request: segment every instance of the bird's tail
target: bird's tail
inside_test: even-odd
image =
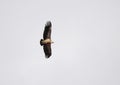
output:
[[[43,46],[43,42],[42,44],[43,39],[40,40],[40,45]]]

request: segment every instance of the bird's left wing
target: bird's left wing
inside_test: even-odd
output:
[[[43,36],[44,40],[47,39],[51,39],[51,29],[52,25],[50,21],[48,21],[45,26]]]

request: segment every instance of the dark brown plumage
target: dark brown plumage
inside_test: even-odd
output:
[[[43,35],[43,39],[40,40],[40,45],[43,46],[44,54],[45,52],[45,57],[48,58],[50,57],[52,53],[51,46],[52,41],[51,40],[51,29],[52,25],[50,21],[48,21],[45,26]]]

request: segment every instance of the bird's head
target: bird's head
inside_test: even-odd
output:
[[[45,26],[50,27],[52,26],[51,21],[47,21]]]

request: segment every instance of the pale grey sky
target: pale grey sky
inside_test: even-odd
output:
[[[120,85],[120,0],[58,0],[60,1],[54,0],[0,0],[0,59],[0,85]],[[52,52],[53,50],[52,56],[47,60],[44,55],[43,48],[39,45],[39,41],[42,37],[43,32],[45,23],[50,19],[53,25],[52,32],[52,38],[54,42],[52,46]]]

